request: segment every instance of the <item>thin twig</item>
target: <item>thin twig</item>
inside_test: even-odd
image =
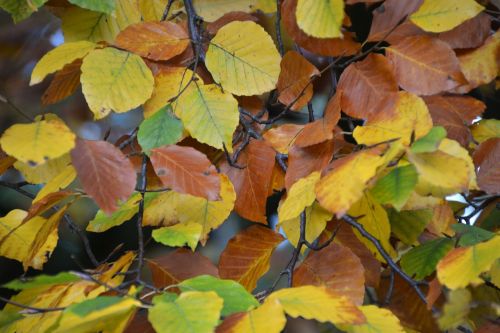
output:
[[[165,8],[161,18],[161,21],[165,21],[167,19],[168,15],[169,12],[172,5],[175,0],[169,0]]]
[[[28,314],[45,313],[50,312],[61,311],[65,310],[65,307],[53,307],[43,308],[35,307],[23,304],[0,296],[0,301],[4,302],[5,303],[13,305],[20,308],[26,309],[28,311],[24,311],[22,312]]]
[[[284,56],[284,47],[281,32],[281,25],[280,27],[281,19],[281,0],[276,0],[276,11],[277,9],[276,16],[275,26],[277,42],[279,51],[281,56]]]
[[[145,193],[147,185],[147,165],[148,157],[144,153],[141,167],[141,171],[140,178],[141,176],[140,185],[140,189],[141,199],[139,203],[138,215],[137,220],[138,248],[138,262],[136,279],[135,280],[136,282],[141,281],[141,273],[144,263],[144,237],[142,228],[142,224],[144,212],[144,205]]]
[[[33,122],[34,120],[35,122],[34,118],[28,115],[13,103],[6,97],[0,94],[0,102],[2,102],[8,105],[14,110],[28,120]]]

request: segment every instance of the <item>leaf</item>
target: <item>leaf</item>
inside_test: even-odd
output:
[[[411,21],[423,29],[430,32],[441,32],[451,30],[465,21],[472,18],[481,12],[485,8],[473,0],[458,0],[452,3],[446,0],[425,0],[417,11],[410,16]]]
[[[66,167],[70,164],[71,159],[69,152],[57,158],[51,159],[46,162],[47,163],[32,166],[28,163],[24,163],[19,161],[15,161],[14,168],[18,170],[22,175],[26,181],[33,184],[37,184],[48,183],[52,179],[57,176],[61,174]]]
[[[115,0],[69,0],[69,2],[83,8],[88,9],[94,11],[102,12],[108,14],[112,14],[115,8]]]
[[[82,62],[80,58],[71,63],[66,65],[60,70],[55,74],[49,86],[45,91],[41,99],[44,106],[54,104],[58,102],[63,100],[74,93],[80,85],[80,76],[81,72],[80,70]]]
[[[249,12],[253,10],[256,4],[256,0],[194,0],[193,3],[197,14],[201,16],[205,21],[212,22],[216,20],[225,14],[231,12],[241,11],[242,12]]]
[[[376,54],[370,54],[362,61],[354,63],[348,66],[341,76],[339,81],[338,88],[342,92],[341,101],[342,110],[349,115],[356,118],[369,119],[380,113],[384,115],[392,112],[393,105],[397,99],[398,85],[390,62],[383,56]]]
[[[163,13],[168,2],[168,0],[139,0],[139,6],[140,12],[144,21],[160,21],[163,15]],[[171,7],[170,14],[173,15],[179,12],[184,9],[184,3],[176,3],[174,2]]]
[[[444,41],[454,49],[466,49],[475,48],[481,46],[490,33],[491,21],[490,16],[483,12],[476,16],[462,23],[451,30],[439,34],[438,38]]]
[[[105,296],[101,296],[84,301],[80,303],[73,304],[64,310],[59,319],[53,332],[58,333],[68,332],[83,333],[95,330],[107,332],[114,331],[122,331],[126,326],[129,320],[134,313],[134,309],[140,305],[139,301],[131,297]]]
[[[124,30],[127,26],[141,21],[141,14],[136,0],[115,0],[115,11],[110,15],[104,13],[92,11],[73,6],[68,8],[60,13],[62,22],[61,26],[63,33],[65,42],[72,42],[82,40],[86,40],[94,42],[105,41],[112,44],[120,31]]]
[[[483,119],[471,126],[471,131],[475,141],[481,143],[489,139],[494,138],[500,138],[500,120],[494,119]]]
[[[90,195],[96,202],[99,207],[108,215],[118,209],[117,202],[127,200],[135,189],[136,183],[136,173],[131,163],[118,148],[107,142],[103,141],[93,141],[78,139],[75,149],[71,152],[72,162],[77,172],[78,177],[86,193]]]
[[[281,203],[278,209],[279,222],[281,222],[292,219],[300,215],[302,211],[313,203],[316,197],[315,191],[315,187],[320,178],[320,172],[314,172],[306,177],[299,180],[291,186],[287,193],[286,198]]]
[[[495,236],[495,234],[482,228],[463,224],[457,223],[450,226],[457,234],[457,238],[459,239],[458,244],[460,246],[469,246],[478,244],[478,243],[486,241],[490,239]]]
[[[219,260],[219,271],[221,278],[234,280],[239,283],[249,291],[255,289],[258,279],[269,270],[271,256],[275,248],[284,240],[281,235],[267,228],[256,225],[252,225],[229,240],[228,244],[221,254]]]
[[[422,280],[433,273],[436,269],[437,264],[453,247],[453,240],[446,238],[436,238],[438,239],[431,240],[413,248],[402,256],[401,261],[401,266],[406,274],[418,280]]]
[[[221,314],[224,318],[225,317],[234,313],[242,312],[250,310],[259,306],[258,301],[247,291],[239,284],[231,280],[227,280],[219,279],[209,275],[202,275],[186,280],[185,280],[179,284],[179,287],[182,292],[191,291],[201,291],[203,292],[212,291],[216,292],[219,297],[223,299],[224,305]]]
[[[410,36],[399,40],[386,49],[387,56],[394,66],[395,75],[400,86],[404,89],[418,95],[431,95],[452,89],[461,84],[465,83],[463,74],[461,72],[458,60],[452,49],[445,43],[436,38],[425,36]]]
[[[197,252],[193,252],[184,248],[179,248],[174,251],[160,257],[146,260],[147,262],[152,274],[152,279],[154,284],[157,288],[161,288],[178,284],[183,281],[197,276],[206,274],[218,277],[219,275],[217,269],[208,258]],[[184,265],[189,261],[190,265]]]
[[[353,324],[362,323],[364,318],[360,310],[346,298],[330,292],[325,287],[307,286],[300,286],[302,287],[287,288],[276,291],[269,296],[269,301],[276,300],[281,304],[286,314],[294,318],[301,317],[308,320],[313,319],[322,322],[329,322],[335,325],[348,324]]]
[[[153,230],[152,235],[153,239],[158,242],[171,247],[181,247],[186,244],[190,247],[192,251],[195,251],[197,245],[201,235],[202,227],[199,223],[179,223],[172,226],[165,227]]]
[[[404,243],[410,245],[414,244],[422,233],[427,225],[429,224],[433,217],[433,212],[427,209],[415,210],[407,210],[398,212],[392,209],[388,209],[388,214],[391,226],[392,233]]]
[[[157,333],[163,333],[174,332],[183,333],[189,333],[193,332],[208,333],[213,332],[218,322],[221,310],[223,306],[223,300],[213,291],[208,292],[188,291],[181,294],[177,299],[173,301],[162,296],[156,296],[153,300],[153,306],[148,313],[148,318]]]
[[[441,259],[437,266],[437,276],[441,284],[453,290],[463,288],[470,284],[476,285],[484,282],[479,277],[480,274],[489,270],[495,261],[500,258],[500,254],[497,250],[500,243],[500,237],[496,236],[487,241],[468,247],[456,248],[447,253],[445,257]]]
[[[188,130],[192,137],[217,149],[222,149],[224,145],[231,153],[232,149],[232,136],[238,125],[239,119],[238,105],[236,99],[230,94],[223,91],[215,84],[205,85],[200,84],[194,81],[179,98],[173,108],[177,116],[182,120],[184,127]]]
[[[211,35],[215,35],[220,28],[231,22],[236,21],[251,21],[256,22],[259,20],[253,15],[247,13],[243,11],[230,11],[232,12],[226,13],[213,22],[207,24],[206,31]],[[233,3],[234,1],[230,2]]]
[[[500,138],[491,138],[481,143],[474,153],[473,157],[477,170],[477,178],[480,189],[490,194],[496,194],[500,193],[500,171],[498,167],[498,161],[500,157]]]
[[[378,114],[366,122],[363,126],[359,126],[354,129],[353,136],[359,144],[370,145],[399,138],[402,145],[410,145],[414,139],[419,139],[428,133],[432,128],[432,120],[424,101],[419,97],[411,93],[405,92],[400,92],[396,101],[395,109],[392,115]]]
[[[459,289],[457,290],[451,290],[448,295],[447,303],[443,307],[443,313],[437,321],[439,325],[440,329],[444,330],[453,329],[461,324],[466,322],[467,316],[470,310],[471,294],[467,289]]]
[[[144,103],[152,94],[154,82],[153,75],[144,62],[139,56],[112,48],[91,51],[84,59],[81,68],[82,73],[81,76],[82,90],[88,104],[96,119],[101,119],[113,111],[120,113],[126,112]]]
[[[437,150],[442,140],[446,137],[447,133],[443,127],[439,126],[431,127],[431,130],[424,136],[420,138],[413,143],[410,150],[414,153],[432,152]]]
[[[71,272],[61,272],[56,275],[38,275],[33,278],[29,279],[22,279],[14,280],[8,283],[2,285],[2,287],[7,288],[14,290],[21,290],[32,289],[40,287],[45,287],[53,285],[75,282],[81,279],[78,275]]]
[[[140,193],[135,193],[124,203],[115,211],[109,216],[101,210],[99,210],[93,220],[91,220],[87,226],[86,230],[92,232],[103,232],[108,230],[113,227],[118,226],[131,219],[136,215],[139,209],[139,203],[141,199]]]
[[[317,252],[311,252],[294,272],[293,287],[308,285],[324,286],[330,290],[335,294],[347,297],[353,304],[362,305],[364,297],[364,285],[365,281],[364,274],[364,269],[358,257],[347,247],[334,243]]]
[[[139,130],[137,135],[138,141],[144,151],[149,152],[153,149],[165,145],[169,145],[177,143],[181,138],[183,129],[182,122],[174,116],[170,105],[167,105],[166,107],[159,110],[150,117],[144,120],[139,127]]]
[[[164,185],[171,188],[177,192],[190,194],[194,196],[204,197],[209,200],[219,200],[220,180],[215,168],[204,154],[191,147],[186,147],[175,145],[169,145],[162,147],[153,149],[151,153],[151,161],[156,173],[159,177]]]
[[[402,333],[407,332],[402,326],[399,320],[390,310],[378,307],[374,305],[367,305],[359,307],[365,318],[365,323],[348,326],[339,326],[344,330],[349,333],[353,333],[392,332],[396,333],[397,332]]]
[[[32,203],[33,204],[44,199],[47,196],[53,193],[60,191],[68,186],[73,182],[76,177],[76,171],[72,165],[68,165],[63,169],[62,169],[60,173],[50,180],[47,183],[37,194]]]
[[[322,206],[339,217],[345,214],[349,208],[363,196],[363,191],[366,187],[368,182],[376,175],[378,168],[385,164],[385,159],[379,155],[383,151],[380,146],[373,148],[360,151],[336,160],[330,165],[329,169],[316,185],[316,191],[317,199]],[[341,191],[334,191],[331,189],[340,189],[344,189]]]
[[[283,312],[282,306],[276,301],[266,301],[261,306],[245,313],[237,313],[225,318],[224,322],[218,326],[216,332],[219,333],[256,333],[260,332],[273,333],[280,333],[284,329],[286,322],[286,318]]]
[[[75,145],[75,134],[59,119],[51,119],[41,120],[28,124],[17,124],[13,125],[6,130],[0,139],[1,148],[9,155],[14,157],[21,162],[28,163],[31,167],[46,163],[48,160],[60,157],[72,149]]]
[[[304,125],[292,124],[285,124],[271,128],[265,132],[263,136],[266,141],[278,152],[283,154],[287,154],[289,150],[293,145],[295,141],[300,134],[304,130]]]
[[[302,30],[309,35],[320,38],[329,38],[342,37],[341,27],[344,16],[344,2],[341,0],[321,0],[312,2],[303,0],[298,0],[297,3],[296,15],[297,23],[301,30]]]
[[[402,208],[409,198],[417,183],[418,177],[415,167],[411,165],[396,167],[383,177],[379,179],[375,185],[370,191],[373,196],[382,204],[390,204],[399,211]]]
[[[313,87],[310,81],[311,77],[319,75],[319,70],[296,51],[288,51],[281,61],[281,69],[277,83],[278,97],[278,101],[287,106],[291,105],[290,109],[295,111],[299,110],[307,104],[311,99],[313,95]]]
[[[225,163],[221,167],[221,172],[227,174],[234,186],[236,193],[235,211],[242,217],[255,222],[266,223],[266,206],[268,190],[271,185],[272,173],[275,162],[275,152],[268,144],[263,141],[257,140],[251,140],[249,144],[240,155],[237,162],[245,166],[245,169],[234,168]]]
[[[70,64],[78,59],[84,58],[90,51],[94,50],[97,46],[95,43],[86,41],[65,43],[59,46],[45,54],[36,65],[33,70],[31,76],[30,85],[34,85],[43,81],[46,76],[62,69],[66,65]]]
[[[134,53],[142,57],[148,58],[157,61],[164,60],[168,60],[184,52],[190,43],[189,38],[185,30],[180,26],[172,22],[165,21],[161,22],[143,22],[131,25],[119,33],[114,43],[119,47]]]
[[[207,52],[205,64],[216,82],[222,85],[224,89],[233,94],[248,96],[262,94],[275,88],[280,71],[280,56],[271,38],[260,25],[250,21],[241,22],[235,21],[223,26],[211,41]]]
[[[2,0],[0,3],[0,8],[10,13],[15,24],[27,18],[34,12],[38,10],[44,3],[49,0],[32,0],[29,2],[25,1],[13,0]]]
[[[396,253],[389,241],[391,230],[391,228],[388,216],[386,212],[380,204],[368,193],[364,193],[359,201],[358,201],[351,206],[349,213],[352,216],[360,216],[357,220],[364,228],[368,232],[378,239],[385,251],[392,257],[396,256]],[[385,261],[373,244],[361,235],[358,231],[353,229],[354,232],[361,241],[381,262],[385,262]]]

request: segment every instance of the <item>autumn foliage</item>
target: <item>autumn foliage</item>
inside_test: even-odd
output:
[[[24,180],[16,183],[3,176],[0,184],[32,199],[29,209],[14,209],[0,219],[0,256],[18,261],[31,278],[21,278],[2,285],[15,296],[0,298],[5,305],[0,312],[0,332],[254,332],[277,333],[293,326],[292,317],[316,322],[319,331],[372,332],[500,332],[500,212],[500,121],[479,92],[499,88],[500,56],[500,2],[493,0],[89,0],[0,0],[0,5],[17,23],[39,10],[47,10],[60,19],[64,42],[39,58],[31,73],[30,86],[51,80],[40,102],[48,107],[82,91],[87,112],[95,121],[139,108],[143,116],[137,126],[117,140],[90,140],[52,112],[42,113],[27,120],[8,127],[0,137],[0,172],[20,175]],[[80,238],[90,265],[52,275],[40,274],[58,244],[59,229],[64,223]],[[117,248],[106,258],[96,256],[87,236],[108,231],[126,223],[135,225],[138,243],[132,252]],[[234,234],[214,264],[197,250],[216,240],[210,237],[233,212],[254,224]],[[72,220],[71,205],[89,198],[100,208],[83,228]],[[265,285],[261,278],[270,271],[274,250],[288,242],[293,248],[288,259],[281,257],[280,271]],[[146,248],[155,242],[171,249],[161,256],[149,256]],[[37,192],[27,191],[29,184],[40,185]]]

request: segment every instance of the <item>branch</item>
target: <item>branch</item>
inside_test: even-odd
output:
[[[281,28],[280,24],[281,20],[281,0],[276,0],[276,4],[277,8],[275,26],[277,40],[278,48],[279,51],[281,56],[283,57],[285,52],[284,51],[284,47],[281,32]]]
[[[23,311],[23,313],[31,314],[44,313],[50,312],[61,311],[65,310],[65,307],[40,308],[26,305],[0,296],[0,301],[9,304],[25,309],[27,311]]]
[[[28,120],[32,122],[36,121],[33,118],[25,113],[8,99],[8,98],[0,94],[0,102],[2,102],[8,105],[18,113]]]
[[[144,211],[144,205],[145,193],[147,185],[147,165],[148,157],[144,153],[141,168],[141,172],[140,189],[141,199],[139,203],[139,207],[137,221],[138,247],[138,261],[137,274],[135,280],[137,282],[141,280],[141,273],[144,263],[144,237],[143,233],[142,226]]]
[[[168,0],[168,2],[165,8],[161,18],[161,21],[165,21],[167,19],[168,15],[169,12],[172,5],[175,0]]]

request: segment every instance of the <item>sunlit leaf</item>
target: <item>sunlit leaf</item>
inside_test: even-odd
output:
[[[150,150],[164,145],[175,144],[181,139],[183,127],[181,121],[174,116],[171,112],[171,108],[168,104],[166,107],[159,110],[149,118],[144,120],[141,124],[137,135],[138,141],[145,152],[149,152]]]
[[[350,326],[344,325],[339,326],[344,330],[349,333],[372,333],[379,332],[377,333],[389,332],[400,333],[407,332],[403,328],[399,320],[390,310],[378,307],[374,305],[368,305],[359,307],[365,318],[365,322],[361,324],[351,325]]]
[[[140,193],[135,193],[124,203],[115,211],[110,216],[101,210],[99,210],[93,220],[91,220],[87,226],[86,230],[93,232],[103,232],[115,226],[118,226],[131,219],[135,216],[139,209],[138,205],[141,198]]]
[[[390,204],[399,211],[402,208],[411,194],[417,183],[418,177],[415,167],[411,165],[398,167],[392,170],[386,175],[378,180],[374,187],[370,190],[373,196],[382,204]]]
[[[291,186],[285,199],[283,200],[278,209],[279,220],[280,222],[292,219],[298,216],[303,210],[314,202],[316,196],[315,191],[315,187],[320,178],[320,172],[313,172],[308,176],[299,180]]]
[[[158,242],[168,246],[175,247],[183,246],[186,244],[194,251],[198,243],[202,229],[201,225],[197,223],[179,223],[172,226],[165,227],[156,229],[152,232],[153,239]]]
[[[249,12],[256,6],[257,0],[194,0],[193,4],[197,12],[205,21],[212,22],[216,20],[223,15],[230,12],[240,11],[243,12]]]
[[[341,0],[320,0],[316,1],[298,0],[297,2],[296,17],[298,26],[309,35],[320,38],[327,38],[342,37],[341,27],[344,16],[344,2]]]

